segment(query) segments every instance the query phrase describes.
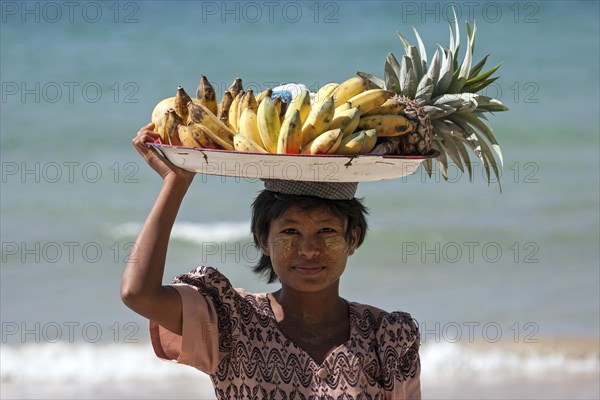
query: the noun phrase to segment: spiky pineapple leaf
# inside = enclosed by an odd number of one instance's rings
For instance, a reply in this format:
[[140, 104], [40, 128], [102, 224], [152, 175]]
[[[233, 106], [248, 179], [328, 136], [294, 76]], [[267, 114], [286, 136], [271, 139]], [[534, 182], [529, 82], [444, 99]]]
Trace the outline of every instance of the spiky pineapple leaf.
[[466, 20], [467, 35], [470, 36], [472, 31], [471, 28], [470, 23], [467, 21]]
[[460, 45], [460, 31], [459, 20], [456, 13], [456, 9], [452, 5], [453, 16], [454, 14], [454, 20], [453, 18], [456, 33], [456, 37], [455, 46], [454, 52], [457, 53]]
[[403, 56], [401, 62], [401, 71], [399, 76], [400, 84], [400, 94], [404, 96], [404, 88], [406, 84], [406, 79], [408, 78], [407, 73], [409, 64], [406, 60], [407, 56]]
[[502, 191], [500, 180], [500, 174], [498, 166], [491, 151], [489, 147], [485, 141], [480, 141], [481, 149], [485, 160], [484, 167], [486, 171], [486, 175], [488, 183], [491, 183], [490, 176], [489, 166], [491, 165], [492, 169], [494, 173], [499, 186], [500, 191]]
[[406, 55], [410, 55], [410, 44], [404, 37], [400, 32], [397, 32], [398, 37], [399, 37], [403, 44], [404, 50]]
[[490, 112], [498, 112], [509, 111], [508, 107], [505, 106], [501, 104], [490, 104], [488, 105], [483, 105], [478, 107], [477, 109], [481, 111]]
[[429, 177], [430, 178], [431, 178], [433, 169], [433, 165], [432, 160], [433, 159], [429, 158], [425, 160], [424, 160], [423, 164], [422, 164], [426, 171]]
[[455, 123], [452, 119], [448, 118], [443, 121], [452, 129], [454, 138], [463, 145], [463, 149], [467, 156], [468, 157], [463, 157], [465, 161], [465, 165], [467, 166], [470, 180], [472, 180], [473, 167], [470, 158], [469, 153], [465, 148], [469, 148], [474, 155], [481, 161], [482, 159], [480, 152], [480, 146], [479, 141], [476, 135], [470, 132], [471, 128], [467, 128], [467, 130], [461, 126]]
[[437, 106], [447, 105], [455, 108], [457, 112], [461, 111], [466, 112], [470, 112], [474, 111], [477, 107], [477, 97], [478, 95], [470, 93], [459, 93], [457, 94], [446, 94], [438, 97], [431, 100], [432, 105]]
[[415, 36], [417, 40], [423, 71], [427, 71], [428, 70], [427, 63], [427, 56], [426, 49], [420, 35], [414, 26], [412, 28], [414, 32]]
[[469, 37], [465, 56], [461, 64], [460, 68], [456, 68], [450, 85], [446, 93], [460, 93], [467, 81], [469, 77], [469, 73], [471, 68], [472, 59], [472, 55], [470, 43], [471, 38]]
[[499, 100], [489, 97], [479, 95], [477, 99], [477, 110], [482, 111], [492, 112], [496, 112], [509, 111], [508, 107], [504, 106]]
[[459, 20], [456, 14], [456, 11], [453, 5], [452, 9], [454, 17], [454, 27], [456, 35], [454, 47], [453, 51], [454, 57], [454, 69], [457, 69], [458, 54], [460, 49], [460, 41], [461, 43], [460, 31]]
[[462, 162], [460, 154], [452, 138], [452, 134], [446, 134], [441, 131], [438, 133], [442, 136], [437, 141], [437, 142], [443, 150], [442, 153], [449, 155], [453, 163], [457, 165], [461, 171], [464, 171]]
[[456, 108], [446, 104], [441, 104], [436, 106], [432, 105], [428, 105], [424, 107], [425, 113], [426, 111], [429, 117], [432, 121], [443, 118], [455, 112]]
[[412, 65], [413, 71], [415, 71], [416, 79], [417, 81], [420, 80], [426, 71], [423, 70], [421, 59], [419, 52], [415, 46], [410, 46], [410, 58]]
[[469, 85], [483, 81], [490, 77], [500, 66], [502, 64], [499, 64], [487, 71], [476, 76], [473, 76], [467, 80], [465, 85]]
[[401, 71], [397, 61], [395, 57], [392, 53], [389, 53], [386, 59], [386, 62], [384, 67], [384, 71], [385, 89], [393, 91], [396, 93], [400, 92], [401, 88], [399, 80], [399, 75]]
[[496, 77], [489, 79], [469, 85], [465, 85], [462, 90], [466, 93], [476, 93], [482, 90], [498, 79], [500, 77]]
[[412, 68], [412, 63], [409, 57], [405, 55], [402, 60], [401, 68], [402, 74], [400, 80], [401, 94], [410, 98], [413, 99], [416, 92], [417, 84], [415, 71]]
[[359, 71], [357, 71], [357, 75], [361, 77], [366, 80], [369, 84], [369, 89], [376, 89], [385, 88], [385, 81], [378, 77], [372, 74]]
[[461, 65], [459, 76], [459, 79], [464, 79], [464, 83], [465, 82], [469, 79], [469, 74], [471, 69], [473, 52], [472, 51], [471, 41], [472, 39], [470, 36], [468, 39], [467, 50], [465, 56]]
[[439, 141], [433, 141], [432, 144], [432, 148], [438, 151], [439, 155], [436, 159], [438, 167], [439, 168], [443, 178], [447, 181], [448, 175], [448, 160], [446, 156], [446, 153], [441, 144]]
[[[467, 168], [468, 175], [471, 182], [473, 181], [473, 168], [469, 154], [463, 141], [461, 141], [457, 136], [451, 136], [454, 143], [455, 143], [458, 150], [461, 155], [463, 161], [463, 165]], [[464, 172], [464, 168], [460, 165], [461, 172]]]
[[421, 58], [419, 52], [415, 46], [410, 45], [410, 44], [405, 37], [398, 32], [397, 33], [403, 44], [405, 52], [405, 56], [409, 57], [411, 62], [412, 68], [415, 73], [417, 81], [419, 80], [423, 74], [423, 68]]
[[449, 51], [453, 52], [455, 47], [455, 42], [453, 28], [451, 23], [449, 23], [449, 45], [448, 47]]
[[424, 75], [416, 89], [415, 100], [420, 104], [426, 104], [431, 98], [434, 88], [433, 80], [428, 75]]
[[[489, 54], [488, 54], [474, 66], [472, 68], [470, 72], [469, 73], [469, 79], [471, 79], [477, 76], [487, 61]], [[469, 82], [469, 80], [466, 81]]]
[[471, 42], [470, 46], [471, 48], [471, 52], [474, 53], [475, 41], [475, 36], [477, 31], [477, 27], [475, 19], [473, 22], [473, 28], [471, 31], [471, 27], [468, 21], [466, 23], [467, 31], [467, 35], [471, 38]]
[[439, 52], [436, 48], [436, 51], [433, 56], [428, 70], [426, 75], [430, 77], [432, 80], [433, 85], [434, 83], [434, 90], [439, 77], [440, 68], [439, 53]]
[[453, 71], [452, 67], [453, 63], [453, 56], [451, 52], [441, 47], [442, 63], [437, 84], [433, 94], [434, 97], [447, 92], [448, 87], [449, 87], [452, 80]]
[[482, 162], [486, 175], [487, 180], [489, 183], [491, 178], [490, 169], [490, 165], [495, 173], [499, 185], [499, 169], [496, 160], [489, 147], [478, 133], [482, 133], [476, 126], [472, 126], [465, 115], [472, 115], [470, 114], [462, 114], [456, 113], [448, 118], [459, 126], [464, 132], [470, 136], [474, 136], [477, 138], [478, 148], [473, 149]]
[[460, 28], [458, 23], [458, 19], [454, 7], [452, 7], [454, 16], [454, 27], [449, 20], [450, 39], [449, 48], [454, 54], [458, 53], [460, 45]]
[[415, 99], [421, 104], [427, 104], [430, 100], [435, 90], [439, 72], [439, 52], [436, 50], [432, 59], [431, 65], [425, 74], [421, 79], [417, 88], [416, 95], [419, 98]]
[[448, 127], [451, 136], [456, 144], [459, 151], [462, 157], [464, 165], [467, 169], [469, 180], [473, 182], [473, 168], [469, 154], [467, 150], [467, 146], [471, 147], [472, 142], [467, 141], [465, 138], [460, 135], [461, 129], [455, 124], [449, 120], [443, 120], [434, 122], [434, 130], [442, 123], [442, 127]]
[[503, 156], [499, 145], [496, 139], [493, 134], [491, 127], [490, 127], [478, 118], [478, 113], [457, 113], [456, 115], [466, 121], [470, 124], [477, 130], [482, 133], [486, 140], [490, 142], [494, 151], [497, 155], [502, 169], [503, 165]]
[[386, 57], [386, 62], [389, 63], [396, 75], [399, 80], [400, 75], [399, 75], [401, 71], [400, 64], [394, 54], [390, 52]]

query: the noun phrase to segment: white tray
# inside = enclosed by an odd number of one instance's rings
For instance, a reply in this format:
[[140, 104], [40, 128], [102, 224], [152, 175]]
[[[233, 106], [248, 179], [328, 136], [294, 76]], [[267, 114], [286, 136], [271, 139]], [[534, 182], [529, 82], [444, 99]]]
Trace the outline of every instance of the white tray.
[[438, 153], [427, 156], [390, 156], [368, 155], [349, 156], [341, 155], [303, 155], [263, 154], [211, 149], [192, 148], [149, 143], [147, 145], [158, 149], [175, 165], [186, 170], [204, 174], [259, 179], [277, 179], [326, 182], [361, 182], [400, 178], [414, 173], [422, 162], [427, 159], [436, 157]]

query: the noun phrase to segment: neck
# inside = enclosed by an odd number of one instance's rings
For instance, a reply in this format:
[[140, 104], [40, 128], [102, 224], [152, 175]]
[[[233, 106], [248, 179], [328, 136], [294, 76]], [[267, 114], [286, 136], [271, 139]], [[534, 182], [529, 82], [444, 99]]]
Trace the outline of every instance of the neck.
[[338, 287], [338, 282], [336, 282], [334, 287], [319, 291], [313, 292], [300, 292], [290, 287], [284, 286], [272, 295], [281, 309], [281, 317], [286, 318], [300, 319], [306, 323], [318, 323], [336, 321], [347, 316], [347, 303], [339, 296]]

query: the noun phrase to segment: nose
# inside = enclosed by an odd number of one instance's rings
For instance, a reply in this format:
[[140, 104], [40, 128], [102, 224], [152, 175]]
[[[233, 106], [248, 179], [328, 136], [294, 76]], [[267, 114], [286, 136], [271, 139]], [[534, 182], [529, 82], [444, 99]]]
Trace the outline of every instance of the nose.
[[320, 249], [320, 245], [317, 239], [308, 237], [304, 237], [306, 238], [302, 238], [301, 243], [299, 243], [299, 254], [308, 259], [312, 259], [319, 255], [321, 251]]

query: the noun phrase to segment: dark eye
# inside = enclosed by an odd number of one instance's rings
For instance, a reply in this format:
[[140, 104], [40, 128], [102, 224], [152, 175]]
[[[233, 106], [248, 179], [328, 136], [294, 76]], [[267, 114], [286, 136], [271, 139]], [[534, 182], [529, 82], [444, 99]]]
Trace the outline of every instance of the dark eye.
[[330, 233], [335, 232], [337, 231], [333, 228], [327, 227], [328, 228], [324, 228], [320, 229], [320, 232], [325, 233]]
[[287, 234], [296, 234], [299, 232], [296, 229], [292, 228], [287, 228], [282, 231], [282, 233]]

